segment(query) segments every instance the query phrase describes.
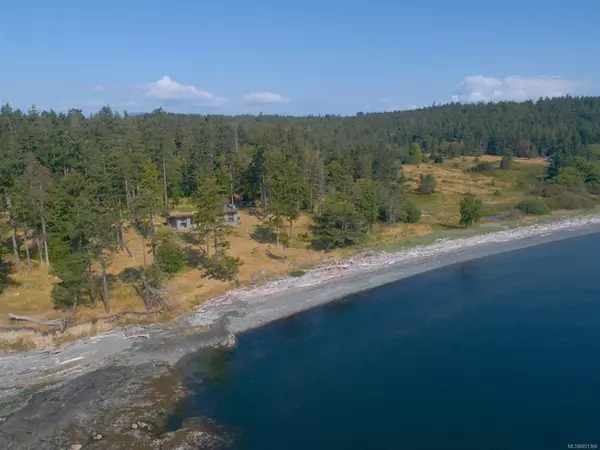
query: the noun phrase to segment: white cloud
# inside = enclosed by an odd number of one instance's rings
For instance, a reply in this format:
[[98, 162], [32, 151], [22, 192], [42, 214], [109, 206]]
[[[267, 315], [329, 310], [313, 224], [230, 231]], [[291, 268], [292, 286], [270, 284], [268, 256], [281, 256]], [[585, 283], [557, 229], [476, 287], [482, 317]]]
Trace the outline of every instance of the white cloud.
[[453, 101], [464, 102], [516, 101], [549, 97], [558, 97], [576, 93], [581, 86], [580, 81], [557, 77], [536, 77], [508, 76], [502, 79], [477, 75], [464, 78], [455, 91], [452, 97]]
[[378, 99], [379, 102], [384, 104], [383, 109], [386, 112], [390, 112], [410, 110], [418, 109], [419, 107], [417, 105], [410, 103], [402, 104], [393, 100], [388, 97], [383, 97]]
[[417, 105], [413, 104], [407, 104], [409, 105], [401, 106], [392, 106], [386, 107], [385, 111], [387, 112], [404, 111], [412, 110], [420, 108]]
[[145, 85], [141, 88], [144, 97], [149, 99], [180, 103], [185, 103], [203, 105], [218, 105], [224, 100], [209, 92], [201, 90], [192, 85], [184, 85], [172, 80], [169, 76], [165, 76], [155, 82]]
[[254, 92], [244, 96], [244, 102], [247, 104], [269, 104], [284, 103], [290, 101], [278, 93], [268, 92]]
[[137, 108], [141, 111], [149, 111], [159, 106], [167, 107], [169, 110], [186, 112], [204, 110], [208, 107], [221, 107], [226, 100], [208, 92], [200, 89], [193, 85], [186, 85], [179, 83], [168, 76], [164, 76], [157, 81], [152, 83], [132, 85], [100, 85], [92, 86], [91, 90], [101, 95], [102, 99], [93, 99], [93, 101], [78, 102], [90, 110], [97, 104], [108, 104], [116, 108]]

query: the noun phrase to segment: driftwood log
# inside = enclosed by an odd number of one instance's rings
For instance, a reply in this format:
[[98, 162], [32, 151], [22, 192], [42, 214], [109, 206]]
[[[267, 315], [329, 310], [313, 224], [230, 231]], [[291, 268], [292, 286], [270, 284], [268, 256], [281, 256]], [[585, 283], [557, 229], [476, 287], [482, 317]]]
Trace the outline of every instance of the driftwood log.
[[67, 319], [43, 320], [26, 316], [22, 316], [9, 313], [9, 321], [24, 321], [31, 322], [43, 325], [59, 327], [63, 332], [66, 328], [67, 324]]

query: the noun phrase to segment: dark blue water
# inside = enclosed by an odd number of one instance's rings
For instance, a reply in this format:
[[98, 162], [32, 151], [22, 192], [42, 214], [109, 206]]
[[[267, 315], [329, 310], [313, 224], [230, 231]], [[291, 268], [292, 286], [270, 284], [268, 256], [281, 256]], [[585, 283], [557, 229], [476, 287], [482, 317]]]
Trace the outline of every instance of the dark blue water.
[[260, 450], [475, 449], [567, 449], [569, 444], [600, 443], [600, 234], [576, 238], [440, 269], [351, 297], [244, 334], [239, 338], [239, 347], [229, 352], [205, 352], [188, 361], [184, 369], [195, 374], [187, 383], [196, 394], [183, 403], [172, 423], [194, 416], [208, 415], [236, 432], [236, 449]]

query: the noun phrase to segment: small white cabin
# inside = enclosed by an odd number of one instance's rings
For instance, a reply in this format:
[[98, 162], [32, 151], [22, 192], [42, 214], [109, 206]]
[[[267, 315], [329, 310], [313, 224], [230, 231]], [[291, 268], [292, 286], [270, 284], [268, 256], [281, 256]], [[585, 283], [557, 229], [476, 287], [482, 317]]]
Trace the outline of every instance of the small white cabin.
[[[179, 213], [175, 212], [168, 215], [167, 222], [170, 227], [180, 230], [192, 229], [196, 227], [196, 225], [193, 221], [194, 213]], [[221, 218], [229, 225], [233, 225], [234, 226], [239, 224], [239, 216], [235, 205], [225, 204], [221, 213], [220, 214]]]

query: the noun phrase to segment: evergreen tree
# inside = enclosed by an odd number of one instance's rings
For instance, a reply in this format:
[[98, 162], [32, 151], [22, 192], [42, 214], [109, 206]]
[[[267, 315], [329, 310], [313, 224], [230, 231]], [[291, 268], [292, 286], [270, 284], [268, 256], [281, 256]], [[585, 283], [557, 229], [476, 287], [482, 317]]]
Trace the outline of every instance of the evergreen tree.
[[436, 180], [434, 175], [430, 173], [425, 174], [420, 175], [419, 185], [417, 191], [420, 194], [425, 195], [429, 195], [435, 193], [436, 187]]
[[218, 260], [220, 254], [224, 252], [230, 246], [227, 237], [231, 232], [231, 227], [223, 219], [223, 207], [225, 203], [224, 199], [225, 193], [219, 184], [216, 176], [208, 176], [199, 181], [196, 203], [196, 212], [194, 216], [194, 221], [197, 227], [196, 230], [201, 242], [206, 244], [206, 254], [209, 255], [210, 251], [211, 239], [215, 256]]
[[161, 187], [159, 179], [159, 173], [155, 165], [146, 160], [142, 165], [140, 175], [139, 184], [131, 193], [131, 198], [130, 205], [134, 228], [141, 238], [144, 267], [147, 263], [146, 254], [147, 256], [146, 242], [151, 239], [152, 250], [154, 254], [156, 246], [156, 217], [163, 208], [163, 203], [161, 195]]
[[313, 237], [313, 245], [317, 248], [321, 248], [327, 250], [331, 250], [338, 247], [343, 247], [357, 244], [361, 242], [369, 229], [363, 217], [359, 214], [351, 203], [344, 200], [332, 199], [328, 199], [324, 202], [322, 213], [317, 217], [312, 231]]
[[461, 200], [460, 205], [460, 225], [464, 226], [469, 227], [474, 223], [478, 221], [481, 217], [482, 201], [474, 195], [470, 193], [466, 193]]

